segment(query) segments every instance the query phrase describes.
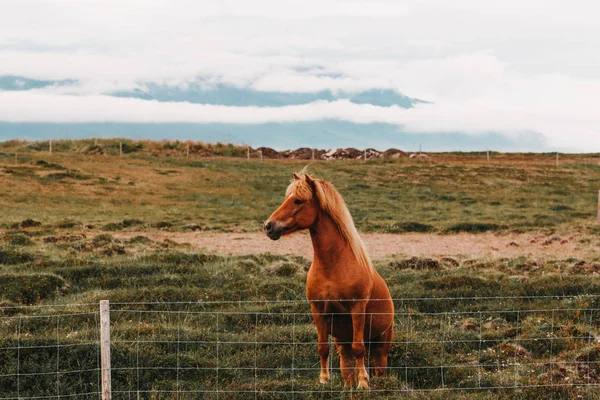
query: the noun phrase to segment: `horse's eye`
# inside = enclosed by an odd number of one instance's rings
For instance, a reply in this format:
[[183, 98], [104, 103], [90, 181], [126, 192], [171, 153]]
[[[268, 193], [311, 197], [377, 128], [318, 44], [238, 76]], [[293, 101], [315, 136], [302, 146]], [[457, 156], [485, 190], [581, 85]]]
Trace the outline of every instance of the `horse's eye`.
[[294, 202], [294, 204], [299, 205], [303, 203], [303, 201], [299, 199], [296, 199]]

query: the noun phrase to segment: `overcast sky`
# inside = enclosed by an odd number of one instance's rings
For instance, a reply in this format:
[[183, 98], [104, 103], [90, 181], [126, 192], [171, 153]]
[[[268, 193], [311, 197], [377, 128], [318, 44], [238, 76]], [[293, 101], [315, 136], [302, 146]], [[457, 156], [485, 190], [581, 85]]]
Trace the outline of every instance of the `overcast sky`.
[[[415, 132], [464, 132], [475, 135], [492, 131], [513, 135], [522, 132], [539, 132], [545, 136], [550, 147], [567, 150], [600, 151], [600, 3], [593, 1], [512, 0], [392, 1], [304, 0], [300, 1], [96, 0], [0, 0], [0, 74], [47, 80], [71, 79], [80, 81], [74, 86], [18, 92], [0, 92], [0, 121], [46, 121], [217, 122], [258, 123], [272, 121], [305, 121], [330, 118], [359, 122], [390, 122]], [[181, 87], [200, 78], [209, 87], [221, 83], [263, 91], [312, 92], [326, 89], [352, 91], [375, 89], [394, 89], [408, 96], [432, 102], [409, 109], [354, 104], [346, 101], [260, 109], [256, 108], [164, 103], [110, 97], [106, 93], [137, 88], [141, 82], [154, 82]]]

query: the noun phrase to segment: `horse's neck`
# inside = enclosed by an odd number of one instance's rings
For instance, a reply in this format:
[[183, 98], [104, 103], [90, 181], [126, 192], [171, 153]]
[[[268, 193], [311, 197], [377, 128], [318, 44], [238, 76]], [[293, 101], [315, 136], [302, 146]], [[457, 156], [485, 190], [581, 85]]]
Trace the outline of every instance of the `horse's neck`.
[[329, 271], [339, 268], [343, 268], [348, 266], [349, 258], [355, 259], [355, 257], [346, 241], [341, 234], [338, 228], [332, 219], [327, 213], [321, 212], [315, 224], [310, 230], [310, 233], [314, 251], [314, 264]]

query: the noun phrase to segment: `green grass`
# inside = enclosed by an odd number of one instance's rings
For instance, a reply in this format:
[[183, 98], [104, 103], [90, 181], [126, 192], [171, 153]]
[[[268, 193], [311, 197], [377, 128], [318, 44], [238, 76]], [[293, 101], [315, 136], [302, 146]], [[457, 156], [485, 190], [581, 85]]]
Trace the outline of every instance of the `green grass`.
[[[343, 385], [335, 367], [331, 386], [318, 386], [316, 335], [305, 299], [306, 258], [268, 254], [232, 256], [193, 251], [190, 245], [149, 239], [144, 232], [213, 230], [254, 232], [282, 200], [292, 173], [303, 168], [307, 162], [199, 157], [207, 149], [227, 158], [243, 156], [243, 149], [221, 144], [194, 147], [188, 160], [177, 142], [124, 142], [124, 157], [118, 157], [118, 141], [54, 141], [52, 156], [41, 142], [0, 142], [0, 369], [0, 395], [7, 397], [51, 396], [98, 391], [98, 300], [111, 300], [113, 381], [114, 399], [129, 399], [142, 390], [141, 399], [216, 399], [216, 393], [176, 394], [157, 391], [222, 389], [219, 399], [287, 399], [286, 390], [307, 391], [296, 398], [327, 399]], [[400, 255], [376, 261], [376, 267], [388, 284], [396, 303], [395, 343], [390, 355], [390, 370], [385, 377], [373, 380], [371, 395], [334, 394], [334, 398], [479, 399], [597, 398], [597, 387], [578, 386], [596, 382], [600, 374], [600, 357], [597, 339], [600, 335], [600, 257], [590, 252], [563, 257], [470, 259], [463, 257], [422, 258]], [[334, 183], [345, 197], [359, 230], [398, 233], [564, 232], [577, 238], [582, 246], [595, 246], [600, 229], [594, 224], [600, 175], [597, 156], [565, 155], [557, 169], [552, 155], [494, 154], [491, 164], [479, 153], [434, 154], [431, 160], [397, 160], [312, 162], [309, 171]], [[137, 232], [131, 239], [119, 239], [116, 231]], [[219, 373], [216, 377], [216, 341], [219, 345]], [[516, 384], [523, 389], [492, 389]]]
[[[126, 398], [137, 391], [191, 391], [220, 389], [234, 391], [250, 390], [246, 395], [223, 392], [218, 398], [254, 398], [255, 371], [261, 398], [276, 399], [288, 397], [275, 392], [292, 390], [291, 362], [294, 358], [294, 391], [307, 391], [301, 398], [331, 398], [329, 390], [342, 390], [341, 376], [334, 367], [332, 386], [318, 386], [316, 336], [304, 290], [308, 259], [270, 255], [223, 256], [216, 254], [190, 252], [185, 245], [153, 241], [141, 235], [124, 242], [106, 233], [93, 237], [66, 238], [33, 246], [14, 246], [5, 241], [0, 251], [0, 282], [2, 286], [0, 340], [0, 391], [6, 396], [17, 396], [13, 374], [17, 363], [15, 347], [22, 347], [19, 357], [20, 373], [50, 372], [49, 376], [23, 376], [21, 396], [56, 395], [56, 368], [62, 371], [97, 368], [97, 317], [93, 314], [100, 299], [111, 299], [113, 390], [132, 393], [114, 395], [116, 399]], [[527, 386], [548, 385], [521, 389], [518, 397], [526, 399], [593, 397], [593, 391], [576, 385], [587, 384], [588, 372], [594, 379], [600, 371], [600, 357], [595, 339], [600, 333], [599, 299], [600, 285], [600, 258], [538, 260], [527, 258], [472, 259], [458, 258], [427, 259], [400, 255], [376, 262], [376, 267], [389, 285], [393, 297], [406, 300], [396, 301], [395, 342], [390, 355], [390, 369], [386, 377], [373, 379], [371, 398], [514, 398], [514, 389], [485, 389], [491, 387], [519, 385]], [[60, 375], [61, 393], [99, 390], [95, 371]], [[217, 398], [213, 394], [164, 394], [160, 398]], [[216, 343], [219, 339], [219, 379], [216, 378]], [[24, 304], [48, 305], [43, 308], [9, 308]], [[78, 315], [46, 318], [42, 317], [70, 312]], [[443, 386], [455, 391], [440, 391], [443, 376]], [[459, 390], [470, 387], [482, 387], [474, 391]], [[62, 343], [58, 357], [55, 343]], [[543, 298], [522, 298], [526, 296], [550, 296]], [[473, 297], [492, 297], [476, 301]]]
[[[543, 155], [499, 155], [489, 164], [476, 154], [434, 154], [430, 160], [384, 159], [366, 162], [348, 161], [314, 161], [246, 160], [242, 158], [206, 158], [196, 155], [188, 159], [183, 154], [166, 152], [170, 147], [164, 143], [144, 142], [142, 150], [125, 154], [122, 158], [112, 153], [106, 156], [74, 151], [88, 144], [74, 142], [50, 155], [37, 145], [6, 142], [0, 145], [6, 155], [13, 151], [19, 153], [18, 164], [11, 156], [0, 157], [0, 206], [5, 211], [0, 218], [0, 226], [10, 226], [31, 219], [51, 227], [60, 227], [66, 221], [105, 230], [134, 229], [143, 226], [178, 231], [194, 225], [204, 230], [258, 231], [262, 223], [282, 201], [285, 189], [293, 173], [308, 164], [310, 173], [334, 183], [344, 196], [359, 229], [365, 231], [401, 233], [408, 232], [511, 232], [561, 230], [571, 232], [587, 232], [594, 228], [600, 179], [600, 166], [597, 159], [578, 155], [567, 156], [558, 168]], [[137, 221], [130, 226], [124, 221]]]

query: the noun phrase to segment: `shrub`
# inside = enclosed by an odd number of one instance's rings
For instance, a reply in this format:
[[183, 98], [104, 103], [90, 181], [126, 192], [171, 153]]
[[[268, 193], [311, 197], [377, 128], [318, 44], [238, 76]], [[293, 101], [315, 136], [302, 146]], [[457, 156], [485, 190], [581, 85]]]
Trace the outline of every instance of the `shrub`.
[[173, 225], [172, 223], [164, 221], [160, 221], [153, 226], [160, 229], [166, 229], [172, 227]]
[[143, 143], [139, 142], [133, 143], [122, 142], [122, 151], [124, 154], [133, 153], [137, 152], [143, 149], [144, 147]]
[[24, 304], [33, 304], [45, 299], [53, 297], [57, 294], [61, 294], [66, 289], [67, 285], [64, 279], [56, 275], [52, 274], [24, 275], [8, 274], [6, 275], [0, 275], [0, 287], [3, 287], [1, 298]]
[[21, 252], [13, 249], [7, 248], [0, 248], [0, 265], [4, 264], [7, 265], [11, 265], [25, 263], [34, 261], [34, 256], [28, 253]]
[[480, 233], [490, 231], [498, 231], [506, 228], [501, 225], [493, 223], [469, 222], [464, 222], [451, 225], [446, 230], [446, 232], [451, 233], [467, 232], [468, 233]]
[[42, 225], [41, 222], [33, 220], [34, 219], [26, 219], [20, 223], [20, 227], [23, 228], [27, 228], [38, 227]]
[[389, 266], [394, 269], [401, 270], [407, 269], [422, 270], [430, 269], [431, 270], [437, 270], [442, 268], [439, 261], [434, 259], [422, 257], [413, 257], [409, 259], [397, 260], [390, 262]]
[[56, 225], [58, 228], [65, 229], [73, 228], [82, 226], [83, 225], [81, 222], [69, 219], [68, 219], [61, 221]]
[[93, 242], [99, 244], [99, 245], [103, 245], [107, 244], [112, 243], [114, 239], [113, 238], [110, 234], [102, 234], [98, 235], [93, 238]]
[[11, 245], [16, 246], [31, 246], [35, 244], [30, 238], [25, 235], [21, 234], [10, 234], [12, 235], [8, 235], [8, 241]]
[[200, 253], [167, 252], [169, 253], [158, 253], [143, 257], [143, 260], [151, 262], [154, 261], [160, 264], [187, 265], [199, 265], [204, 264], [210, 261], [215, 261], [222, 258], [218, 256]]
[[127, 228], [133, 226], [143, 225], [144, 223], [144, 222], [138, 219], [124, 219], [121, 224], [123, 227]]
[[145, 236], [139, 235], [129, 239], [128, 243], [131, 244], [141, 244], [150, 245], [154, 242], [151, 239]]
[[432, 225], [415, 222], [396, 222], [389, 227], [388, 232], [391, 233], [417, 232], [430, 232], [434, 230], [434, 228]]
[[62, 170], [67, 169], [63, 166], [58, 164], [53, 163], [49, 163], [43, 160], [38, 160], [36, 163], [37, 166], [40, 166], [44, 168], [53, 169], [60, 169]]
[[296, 263], [291, 261], [280, 261], [266, 268], [266, 271], [270, 274], [272, 274], [283, 277], [290, 277], [295, 275], [302, 270], [302, 267]]
[[102, 226], [101, 230], [106, 231], [118, 231], [123, 229], [123, 225], [120, 223], [109, 223], [103, 226]]

